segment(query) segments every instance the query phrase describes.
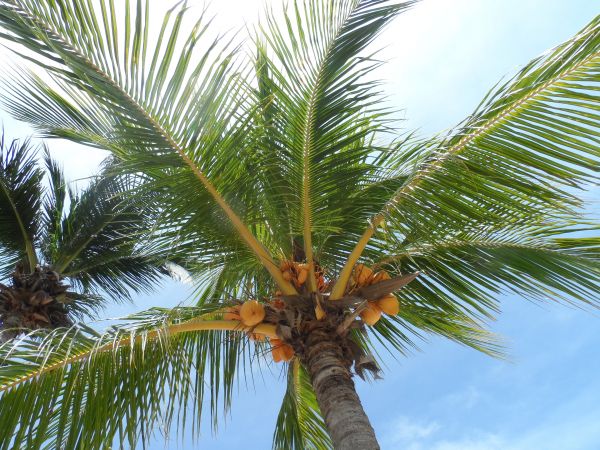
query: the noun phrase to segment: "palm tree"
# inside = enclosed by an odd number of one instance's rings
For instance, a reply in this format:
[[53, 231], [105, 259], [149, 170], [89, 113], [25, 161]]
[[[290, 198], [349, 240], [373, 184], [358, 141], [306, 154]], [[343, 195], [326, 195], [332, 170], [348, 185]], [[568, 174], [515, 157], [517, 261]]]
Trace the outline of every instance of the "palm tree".
[[116, 300], [129, 298], [130, 289], [142, 290], [158, 280], [161, 271], [157, 259], [142, 253], [136, 243], [148, 222], [140, 213], [140, 206], [122, 198], [127, 186], [123, 179], [109, 178], [94, 180], [86, 190], [79, 194], [68, 189], [62, 171], [45, 150], [45, 160], [48, 183], [44, 188], [44, 171], [39, 167], [35, 152], [28, 140], [6, 144], [2, 136], [0, 140], [0, 281], [0, 325], [3, 340], [13, 338], [21, 331], [67, 327], [73, 324], [72, 320], [92, 316], [103, 303], [102, 293]]
[[50, 136], [110, 150], [118, 159], [119, 172], [143, 177], [134, 187], [133, 199], [153, 194], [160, 217], [151, 238], [154, 248], [167, 249], [198, 281], [197, 306], [171, 309], [156, 308], [133, 316], [101, 335], [81, 324], [0, 347], [0, 431], [4, 447], [106, 448], [113, 441], [132, 446], [151, 437], [154, 426], [190, 425], [197, 431], [203, 404], [209, 402], [213, 419], [221, 406], [229, 407], [237, 373], [249, 374], [266, 353], [287, 365], [287, 386], [272, 445], [277, 448], [379, 449], [372, 427], [354, 390], [353, 375], [378, 376], [374, 345], [379, 341], [395, 354], [412, 346], [411, 332], [434, 333], [495, 356], [503, 351], [484, 325], [496, 313], [501, 292], [509, 290], [534, 300], [552, 300], [597, 306], [600, 299], [599, 226], [582, 218], [579, 192], [599, 177], [600, 133], [597, 109], [600, 78], [600, 21], [598, 17], [573, 38], [527, 65], [514, 78], [492, 90], [476, 110], [454, 129], [425, 139], [398, 133], [371, 72], [379, 66], [369, 44], [391, 19], [413, 4], [375, 0], [304, 1], [279, 14], [270, 12], [253, 37], [251, 58], [222, 38], [212, 39], [204, 16], [184, 36], [186, 4], [169, 10], [158, 33], [150, 31], [148, 2], [140, 0], [119, 10], [113, 1], [0, 0], [1, 36], [46, 72], [44, 78], [25, 73], [15, 77], [3, 97], [13, 114]]

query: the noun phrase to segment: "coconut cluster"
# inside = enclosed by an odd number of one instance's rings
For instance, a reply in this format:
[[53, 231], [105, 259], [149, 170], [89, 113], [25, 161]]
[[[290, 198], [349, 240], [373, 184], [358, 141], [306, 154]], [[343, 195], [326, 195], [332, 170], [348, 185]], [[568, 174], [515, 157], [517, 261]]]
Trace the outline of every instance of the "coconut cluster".
[[[311, 296], [316, 299], [313, 316], [311, 313], [307, 283], [311, 272], [309, 264], [285, 260], [279, 266], [284, 279], [294, 285], [300, 294], [300, 296], [287, 298], [278, 292], [268, 301], [249, 300], [223, 310], [223, 319], [240, 322], [247, 331], [248, 337], [255, 341], [266, 341], [265, 335], [255, 332], [255, 327], [262, 323], [277, 325], [278, 329], [285, 330], [278, 338], [269, 338], [273, 360], [277, 362], [286, 362], [295, 357], [295, 351], [302, 353], [303, 333], [314, 328], [335, 330], [349, 316], [348, 306], [336, 307], [332, 303], [320, 305], [326, 297], [322, 295]], [[399, 313], [399, 302], [394, 295], [388, 294], [367, 301], [360, 306], [359, 314], [364, 324], [371, 326], [378, 322], [382, 314], [395, 315]], [[359, 264], [354, 267], [348, 287], [347, 294], [351, 295], [363, 287], [378, 283], [390, 279], [390, 275], [384, 270], [376, 272], [363, 264]], [[315, 282], [321, 294], [329, 288], [320, 266], [315, 265]]]
[[[369, 299], [364, 309], [360, 312], [360, 316], [364, 323], [370, 326], [374, 325], [380, 320], [382, 313], [390, 315], [397, 315], [400, 309], [398, 299], [391, 293], [376, 299]], [[363, 264], [357, 264], [354, 268], [350, 281], [350, 292], [356, 291], [362, 287], [372, 285], [391, 278], [389, 274], [383, 270], [376, 272]]]
[[[280, 265], [280, 270], [284, 279], [294, 284], [297, 289], [301, 289], [307, 282], [310, 271], [309, 264], [287, 260], [283, 260]], [[315, 280], [317, 288], [321, 293], [326, 290], [328, 286], [323, 273], [319, 266], [316, 264], [315, 271]]]

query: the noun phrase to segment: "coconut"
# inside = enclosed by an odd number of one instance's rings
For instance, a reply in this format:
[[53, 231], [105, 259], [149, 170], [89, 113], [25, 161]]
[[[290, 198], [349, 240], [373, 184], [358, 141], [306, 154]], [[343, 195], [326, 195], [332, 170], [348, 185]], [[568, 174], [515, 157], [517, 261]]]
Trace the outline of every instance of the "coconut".
[[283, 352], [281, 347], [279, 346], [275, 347], [272, 347], [272, 355], [274, 362], [276, 362], [277, 363], [282, 361], [283, 357]]
[[368, 284], [373, 274], [373, 270], [363, 264], [356, 264], [354, 271], [354, 277], [357, 283], [362, 286]]
[[305, 267], [300, 267], [303, 266], [307, 266], [305, 265], [300, 265], [298, 268], [298, 273], [297, 280], [300, 285], [304, 283], [307, 279], [309, 272], [307, 268]]
[[241, 320], [243, 324], [250, 327], [257, 325], [262, 322], [265, 317], [265, 311], [264, 306], [255, 300], [251, 300], [243, 303], [240, 309], [240, 314]]
[[280, 339], [272, 338], [270, 340], [272, 355], [274, 362], [281, 362], [283, 359], [283, 351], [282, 349], [283, 343]]
[[319, 275], [317, 281], [317, 286], [319, 291], [324, 291], [327, 287], [327, 285], [325, 279], [322, 275]]
[[389, 274], [386, 271], [382, 270], [380, 271], [378, 271], [374, 276], [372, 280], [372, 284], [377, 283], [381, 281], [388, 280], [391, 278]]
[[378, 322], [381, 317], [382, 312], [377, 305], [373, 302], [368, 302], [367, 306], [360, 314], [361, 318], [365, 324], [371, 326]]
[[294, 355], [294, 351], [292, 347], [281, 340], [276, 338], [271, 338], [270, 343], [272, 347], [272, 355], [275, 362], [279, 362], [284, 361], [286, 362], [292, 359]]
[[287, 270], [282, 272], [282, 277], [283, 275], [284, 280], [289, 281], [291, 281], [293, 277], [291, 271]]
[[294, 356], [294, 352], [293, 348], [289, 345], [284, 343], [281, 347], [282, 355], [282, 360], [286, 362], [291, 360]]
[[398, 315], [400, 307], [398, 299], [392, 294], [389, 294], [381, 298], [376, 301], [376, 305], [385, 313], [389, 315]]

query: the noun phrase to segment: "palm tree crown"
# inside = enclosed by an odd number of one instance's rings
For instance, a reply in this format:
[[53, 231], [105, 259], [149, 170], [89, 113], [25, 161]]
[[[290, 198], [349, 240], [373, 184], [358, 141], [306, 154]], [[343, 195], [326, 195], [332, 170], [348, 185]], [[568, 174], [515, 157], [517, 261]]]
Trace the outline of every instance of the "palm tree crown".
[[16, 335], [20, 329], [29, 330], [70, 326], [73, 319], [92, 315], [103, 303], [102, 293], [116, 300], [129, 298], [129, 289], [141, 290], [159, 279], [160, 267], [157, 259], [141, 252], [136, 244], [148, 222], [141, 213], [140, 206], [127, 201], [123, 196], [127, 189], [127, 183], [115, 177], [94, 180], [86, 190], [79, 194], [68, 189], [62, 171], [45, 151], [47, 186], [44, 186], [44, 171], [39, 167], [35, 152], [28, 141], [14, 141], [6, 146], [3, 138], [0, 142], [0, 273], [5, 284], [0, 284], [0, 322], [2, 327], [12, 330], [4, 332], [4, 338]]
[[151, 310], [128, 318], [126, 323], [100, 335], [82, 325], [50, 332], [40, 341], [36, 332], [18, 345], [0, 346], [0, 429], [7, 445], [101, 448], [114, 439], [133, 447], [150, 436], [155, 425], [186, 424], [186, 405], [198, 421], [207, 392], [213, 416], [220, 405], [229, 406], [236, 374], [270, 350], [273, 360], [288, 363], [288, 382], [274, 437], [275, 448], [379, 448], [354, 388], [352, 376], [377, 376], [376, 341], [401, 354], [412, 345], [411, 331], [438, 334], [495, 356], [502, 350], [484, 325], [497, 311], [499, 295], [507, 289], [534, 300], [556, 300], [597, 306], [600, 296], [600, 249], [596, 226], [581, 218], [579, 192], [589, 183], [598, 181], [600, 138], [597, 89], [600, 83], [600, 16], [567, 42], [528, 64], [509, 81], [493, 89], [470, 116], [449, 132], [426, 138], [398, 134], [372, 73], [380, 64], [369, 46], [383, 27], [414, 3], [377, 0], [305, 0], [266, 17], [253, 36], [251, 58], [221, 38], [210, 41], [208, 22], [203, 16], [184, 37], [185, 4], [168, 11], [155, 41], [149, 25], [149, 1], [126, 2], [121, 13], [113, 1], [0, 0], [2, 37], [46, 72], [43, 78], [27, 72], [13, 78], [3, 101], [16, 117], [26, 120], [48, 137], [60, 137], [113, 152], [119, 174], [139, 177], [128, 195], [135, 200], [151, 197], [157, 221], [152, 231], [152, 247], [166, 251], [199, 281], [196, 307]]

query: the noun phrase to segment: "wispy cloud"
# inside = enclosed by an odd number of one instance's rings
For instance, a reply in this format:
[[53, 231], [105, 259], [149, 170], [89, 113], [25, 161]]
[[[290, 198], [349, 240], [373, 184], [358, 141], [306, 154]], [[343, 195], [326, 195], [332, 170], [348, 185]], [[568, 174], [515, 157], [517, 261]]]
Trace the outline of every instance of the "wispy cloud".
[[388, 445], [390, 449], [393, 446], [403, 446], [412, 445], [428, 438], [436, 433], [440, 427], [436, 422], [426, 422], [420, 423], [412, 420], [404, 416], [400, 416], [391, 422], [385, 435], [382, 440], [387, 447]]
[[[548, 414], [542, 423], [530, 423], [524, 418], [520, 426], [503, 426], [501, 431], [490, 431], [474, 427], [469, 423], [462, 423], [458, 429], [448, 421], [435, 420], [427, 421], [400, 416], [389, 422], [381, 437], [382, 449], [389, 450], [400, 448], [408, 450], [586, 450], [596, 450], [600, 441], [600, 409], [589, 405], [594, 400], [584, 395], [579, 395]], [[585, 415], [577, 413], [580, 411], [588, 411]]]

